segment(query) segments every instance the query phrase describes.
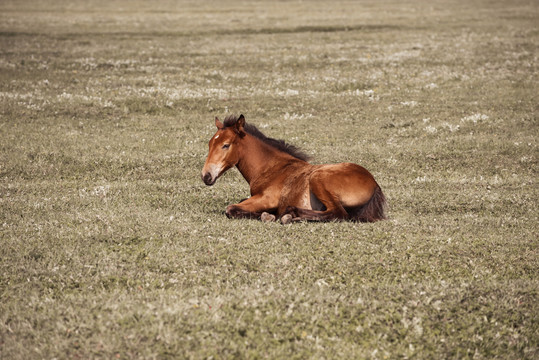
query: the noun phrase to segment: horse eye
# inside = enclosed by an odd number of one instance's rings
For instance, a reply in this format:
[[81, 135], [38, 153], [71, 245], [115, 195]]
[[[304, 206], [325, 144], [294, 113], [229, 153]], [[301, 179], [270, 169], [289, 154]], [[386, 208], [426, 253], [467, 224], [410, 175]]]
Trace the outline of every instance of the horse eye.
[[223, 149], [228, 149], [230, 146], [230, 144], [224, 144], [222, 148]]

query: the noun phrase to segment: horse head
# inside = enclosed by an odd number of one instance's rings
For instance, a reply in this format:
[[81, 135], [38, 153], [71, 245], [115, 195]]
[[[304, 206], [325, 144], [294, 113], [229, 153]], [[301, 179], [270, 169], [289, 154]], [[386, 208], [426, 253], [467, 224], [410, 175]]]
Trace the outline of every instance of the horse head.
[[244, 116], [240, 115], [233, 125], [229, 126], [224, 124], [216, 117], [215, 124], [218, 130], [212, 137], [209, 142], [209, 152], [202, 171], [202, 179], [207, 186], [213, 185], [220, 176], [229, 169], [237, 164], [240, 158], [239, 145], [239, 141], [245, 134], [244, 130], [245, 122]]

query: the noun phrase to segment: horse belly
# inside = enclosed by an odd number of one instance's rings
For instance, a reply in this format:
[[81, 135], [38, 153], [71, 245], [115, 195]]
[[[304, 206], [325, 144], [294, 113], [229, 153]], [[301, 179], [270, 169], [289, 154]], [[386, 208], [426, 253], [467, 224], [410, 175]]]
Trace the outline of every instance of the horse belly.
[[320, 211], [324, 211], [326, 210], [326, 206], [310, 191], [309, 192], [309, 207], [307, 207], [308, 209]]
[[311, 205], [308, 178], [313, 169], [311, 165], [296, 170], [293, 174], [288, 174], [280, 193], [278, 209], [277, 213], [279, 216], [283, 214], [286, 209], [290, 206], [306, 209], [310, 209]]
[[322, 211], [326, 210], [325, 205], [307, 188], [301, 195], [295, 203], [294, 206], [304, 209]]

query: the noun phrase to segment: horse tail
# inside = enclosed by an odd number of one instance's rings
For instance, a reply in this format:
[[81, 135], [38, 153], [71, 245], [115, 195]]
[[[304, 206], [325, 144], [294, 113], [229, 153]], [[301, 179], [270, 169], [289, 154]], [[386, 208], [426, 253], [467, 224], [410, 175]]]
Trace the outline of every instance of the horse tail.
[[386, 199], [380, 187], [377, 184], [372, 196], [367, 203], [359, 207], [354, 209], [350, 215], [351, 219], [360, 222], [374, 222], [380, 220], [386, 219], [385, 210], [387, 205], [386, 203]]

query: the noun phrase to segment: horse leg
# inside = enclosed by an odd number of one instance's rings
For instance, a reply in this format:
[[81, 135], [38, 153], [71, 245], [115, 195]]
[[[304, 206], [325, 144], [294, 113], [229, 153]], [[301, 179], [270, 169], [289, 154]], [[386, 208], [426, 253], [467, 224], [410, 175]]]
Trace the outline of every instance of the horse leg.
[[312, 178], [310, 184], [310, 190], [320, 201], [326, 208], [324, 211], [314, 210], [295, 207], [288, 207], [284, 213], [291, 215], [291, 220], [287, 217], [283, 219], [286, 223], [294, 221], [299, 221], [303, 220], [316, 221], [344, 220], [349, 218], [349, 215], [341, 203], [336, 194], [327, 189], [322, 182], [315, 178]]
[[281, 221], [285, 224], [292, 222], [300, 221], [304, 220], [313, 221], [324, 221], [341, 220], [345, 220], [349, 218], [349, 216], [345, 209], [340, 204], [340, 207], [330, 208], [324, 211], [313, 210], [300, 208], [296, 207], [288, 207], [286, 210], [285, 215], [282, 216]]
[[226, 211], [226, 216], [229, 218], [237, 218], [260, 219], [263, 214], [266, 213], [263, 220], [268, 221], [271, 216], [269, 217], [266, 215], [272, 215], [267, 212], [272, 212], [276, 206], [271, 207], [272, 203], [267, 197], [261, 195], [256, 195], [244, 200], [240, 203], [227, 206]]

